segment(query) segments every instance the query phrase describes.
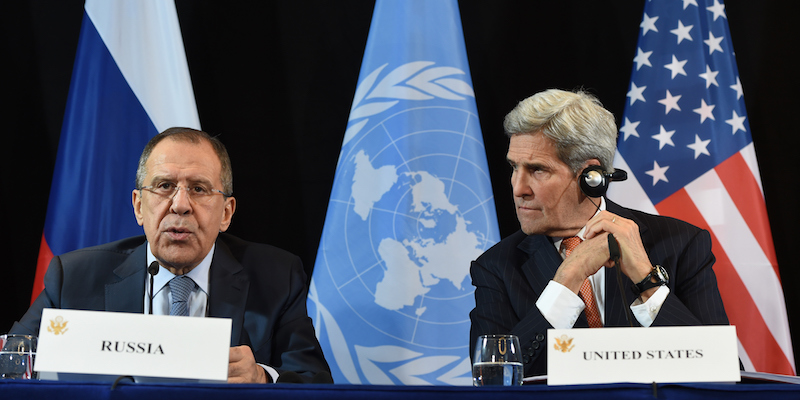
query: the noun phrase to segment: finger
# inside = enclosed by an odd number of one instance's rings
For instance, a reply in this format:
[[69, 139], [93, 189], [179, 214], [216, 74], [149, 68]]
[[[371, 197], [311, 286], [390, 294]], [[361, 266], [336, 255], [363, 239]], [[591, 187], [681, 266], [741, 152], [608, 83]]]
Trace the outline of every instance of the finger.
[[230, 362], [228, 368], [228, 381], [229, 381], [240, 378], [240, 366], [236, 363]]
[[241, 346], [236, 346], [238, 347], [231, 347], [229, 351], [229, 360], [231, 363], [240, 361], [240, 360], [244, 358], [244, 355], [242, 351]]
[[596, 236], [600, 233], [605, 232], [615, 233], [618, 226], [616, 226], [617, 220], [621, 218], [616, 215], [606, 211], [602, 211], [587, 222], [585, 234], [586, 240]]

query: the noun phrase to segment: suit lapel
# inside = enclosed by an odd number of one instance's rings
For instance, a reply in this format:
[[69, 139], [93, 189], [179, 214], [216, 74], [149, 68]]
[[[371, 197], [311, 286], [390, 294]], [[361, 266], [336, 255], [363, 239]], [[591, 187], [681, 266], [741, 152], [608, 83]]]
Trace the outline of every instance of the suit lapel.
[[216, 317], [232, 318], [231, 346], [248, 343], [248, 338], [241, 338], [244, 319], [244, 315], [249, 286], [249, 278], [243, 267], [234, 257], [225, 243], [218, 239], [216, 243], [216, 247], [211, 266], [209, 286], [209, 317]]
[[142, 244], [121, 264], [114, 271], [114, 275], [116, 280], [105, 285], [105, 311], [140, 313], [144, 313], [144, 295], [146, 271], [146, 244]]
[[523, 263], [521, 268], [524, 275], [528, 281], [534, 292], [538, 297], [555, 274], [562, 260], [549, 238], [543, 235], [530, 235], [521, 241], [518, 248], [529, 255], [528, 260]]

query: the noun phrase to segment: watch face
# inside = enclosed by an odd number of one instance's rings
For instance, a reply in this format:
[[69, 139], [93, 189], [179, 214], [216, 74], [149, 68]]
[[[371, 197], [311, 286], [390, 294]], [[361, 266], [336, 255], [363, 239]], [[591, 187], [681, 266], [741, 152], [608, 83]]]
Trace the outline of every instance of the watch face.
[[655, 270], [658, 280], [665, 282], [669, 282], [668, 274], [664, 267], [660, 266], [662, 265], [657, 265], [655, 269]]

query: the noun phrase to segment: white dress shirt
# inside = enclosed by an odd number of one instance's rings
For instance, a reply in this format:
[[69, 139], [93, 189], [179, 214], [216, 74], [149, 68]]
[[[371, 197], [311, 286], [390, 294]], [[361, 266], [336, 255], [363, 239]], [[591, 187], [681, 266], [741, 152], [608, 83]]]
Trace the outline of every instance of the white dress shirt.
[[[543, 291], [536, 303], [537, 307], [548, 322], [556, 329], [568, 329], [573, 327], [585, 305], [578, 295], [559, 283], [551, 280]], [[659, 287], [653, 295], [644, 303], [638, 297], [630, 306], [633, 315], [642, 326], [649, 327], [653, 322], [670, 291], [668, 286], [664, 285]], [[600, 268], [597, 273], [589, 277], [602, 321], [605, 325], [605, 274], [606, 268]], [[560, 250], [561, 241], [565, 238], [554, 238], [554, 244], [564, 259], [565, 255]], [[605, 199], [601, 197], [599, 212], [606, 209]], [[585, 239], [585, 225], [576, 236]]]
[[[209, 277], [211, 261], [215, 250], [215, 244], [200, 264], [187, 273], [186, 276], [190, 277], [197, 285], [194, 291], [188, 297], [189, 317], [203, 317], [207, 316], [209, 288]], [[158, 273], [154, 277], [154, 281], [153, 314], [156, 315], [170, 315], [171, 301], [171, 292], [168, 284], [176, 275], [172, 274], [169, 270], [159, 265]], [[145, 285], [145, 314], [149, 313], [149, 273]], [[151, 251], [150, 245], [148, 241], [147, 246], [147, 266], [157, 260]]]

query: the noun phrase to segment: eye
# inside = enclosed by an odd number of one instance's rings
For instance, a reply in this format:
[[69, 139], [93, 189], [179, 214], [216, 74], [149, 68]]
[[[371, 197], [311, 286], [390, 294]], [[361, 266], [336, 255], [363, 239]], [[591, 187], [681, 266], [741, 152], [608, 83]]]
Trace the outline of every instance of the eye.
[[154, 186], [157, 191], [167, 193], [171, 192], [175, 190], [175, 186], [172, 182], [164, 181], [163, 181], [158, 183]]
[[210, 190], [204, 186], [200, 185], [196, 185], [191, 187], [191, 193], [195, 195], [208, 195], [210, 192]]

